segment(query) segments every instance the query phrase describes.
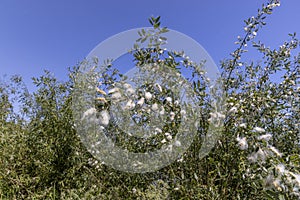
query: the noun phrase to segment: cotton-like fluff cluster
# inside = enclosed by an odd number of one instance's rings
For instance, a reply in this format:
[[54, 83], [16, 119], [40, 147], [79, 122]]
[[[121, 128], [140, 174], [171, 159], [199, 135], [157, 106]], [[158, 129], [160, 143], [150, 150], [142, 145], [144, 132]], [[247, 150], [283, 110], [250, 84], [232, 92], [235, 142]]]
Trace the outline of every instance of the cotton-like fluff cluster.
[[121, 89], [125, 92], [123, 93], [127, 95], [125, 96], [130, 96], [134, 94], [135, 93], [135, 89], [133, 88], [131, 84], [128, 83], [124, 83], [121, 87], [123, 88]]
[[281, 163], [279, 164], [275, 167], [279, 174], [282, 175], [284, 174], [286, 170], [285, 169], [285, 165]]
[[176, 140], [174, 144], [175, 146], [180, 147], [181, 146], [181, 142], [177, 140]]
[[99, 118], [98, 120], [96, 113], [97, 115], [97, 110], [94, 108], [90, 108], [84, 112], [82, 117], [81, 120], [85, 120], [85, 122], [92, 123], [99, 123]]
[[144, 97], [143, 97], [139, 99], [137, 103], [137, 105], [142, 106], [143, 105], [145, 101]]
[[186, 110], [181, 110], [180, 112], [182, 119], [186, 120], [184, 119], [188, 118], [186, 116]]
[[119, 100], [122, 96], [119, 90], [119, 88], [115, 88], [117, 87], [110, 89], [108, 92], [108, 94], [111, 94], [111, 98], [114, 100]]
[[172, 98], [171, 97], [167, 97], [166, 100], [168, 103], [172, 103]]
[[240, 128], [247, 128], [247, 124], [246, 123], [242, 123], [238, 125]]
[[172, 137], [170, 133], [166, 132], [165, 135], [168, 140], [172, 140]]
[[132, 88], [128, 88], [127, 90], [126, 88], [126, 94], [129, 95], [133, 95], [135, 92], [136, 91]]
[[175, 113], [174, 112], [170, 112], [170, 120], [173, 121], [175, 117]]
[[156, 103], [152, 104], [151, 108], [153, 111], [157, 111], [158, 109], [158, 105], [159, 104]]
[[259, 160], [263, 161], [263, 163], [266, 159], [268, 155], [265, 151], [260, 148], [259, 149], [257, 152], [253, 153], [249, 156], [248, 157], [249, 162], [254, 163], [258, 161]]
[[108, 89], [108, 94], [110, 94], [114, 93], [119, 92], [119, 88], [115, 88], [117, 87], [113, 88], [109, 90]]
[[275, 188], [279, 191], [282, 191], [282, 187], [281, 180], [278, 178], [277, 178], [272, 182], [274, 183], [272, 183]]
[[234, 114], [238, 111], [237, 106], [236, 108], [235, 106], [231, 108], [228, 112], [228, 114]]
[[238, 143], [239, 148], [242, 150], [246, 150], [248, 147], [248, 145], [246, 137], [240, 138], [239, 135], [236, 139]]
[[150, 100], [152, 98], [152, 94], [150, 92], [146, 92], [145, 95], [146, 100]]
[[265, 131], [266, 130], [260, 127], [255, 127], [253, 130], [253, 132], [260, 133], [264, 133]]
[[153, 86], [155, 86], [157, 88], [159, 92], [162, 92], [163, 91], [161, 86], [157, 83]]
[[109, 124], [110, 119], [110, 115], [108, 111], [106, 110], [104, 110], [100, 112], [100, 118], [99, 116], [100, 123], [101, 125], [106, 126]]
[[276, 156], [281, 157], [282, 155], [282, 153], [277, 149], [273, 146], [268, 145], [270, 146], [268, 146], [269, 148]]
[[272, 137], [272, 134], [263, 134], [265, 135], [258, 136], [257, 139], [260, 140], [268, 142]]
[[161, 107], [161, 111], [160, 109], [159, 113], [162, 117], [165, 113], [165, 111], [164, 107]]
[[216, 126], [221, 126], [223, 124], [224, 120], [226, 117], [225, 115], [219, 112], [210, 112], [212, 113], [208, 113], [210, 114], [210, 118], [208, 120], [209, 122], [214, 124]]
[[155, 128], [155, 135], [162, 133], [162, 130], [159, 128]]
[[91, 108], [87, 110], [83, 113], [82, 120], [89, 118], [92, 116], [95, 116], [96, 112], [97, 112], [95, 108]]
[[290, 172], [288, 173], [294, 177], [294, 182], [298, 185], [296, 186], [300, 187], [300, 174], [296, 174], [292, 172]]
[[210, 115], [210, 121], [214, 119], [224, 120], [226, 116], [223, 114], [219, 112], [217, 112], [211, 113], [213, 112], [209, 113]]
[[293, 187], [293, 194], [299, 197], [300, 197], [299, 189], [300, 187], [300, 174], [294, 173], [288, 170], [284, 164], [280, 163], [274, 167], [277, 172], [279, 176], [275, 177], [272, 175], [268, 175], [265, 180], [265, 186], [269, 188], [273, 188], [279, 191], [282, 191], [287, 188], [288, 185]]
[[124, 108], [127, 110], [129, 109], [130, 110], [135, 108], [135, 102], [134, 101], [130, 99], [126, 104]]
[[97, 110], [94, 108], [90, 108], [84, 112], [82, 117], [81, 120], [87, 120], [91, 123], [99, 123], [103, 126], [107, 126], [109, 124], [110, 116], [108, 111], [106, 110], [101, 111], [98, 119], [97, 116]]

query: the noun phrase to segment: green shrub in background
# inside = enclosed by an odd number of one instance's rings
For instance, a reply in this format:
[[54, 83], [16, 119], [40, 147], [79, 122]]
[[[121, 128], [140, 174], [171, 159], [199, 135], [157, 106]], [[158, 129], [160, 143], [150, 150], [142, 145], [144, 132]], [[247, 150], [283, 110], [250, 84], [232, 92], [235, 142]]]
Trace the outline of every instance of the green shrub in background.
[[[195, 72], [194, 79], [190, 80], [193, 85], [193, 90], [198, 94], [203, 113], [198, 134], [188, 151], [174, 163], [153, 173], [133, 174], [117, 171], [102, 164], [94, 158], [82, 144], [76, 133], [72, 116], [72, 93], [77, 74], [81, 73], [78, 67], [71, 68], [67, 82], [60, 82], [49, 72], [38, 78], [33, 79], [37, 89], [33, 94], [28, 92], [20, 77], [12, 77], [11, 81], [2, 83], [0, 87], [0, 199], [298, 199], [300, 184], [299, 132], [300, 94], [300, 56], [297, 52], [299, 44], [295, 34], [290, 34], [290, 39], [276, 49], [267, 48], [263, 43], [255, 40], [258, 30], [265, 25], [265, 18], [279, 4], [271, 0], [259, 10], [257, 15], [245, 21], [245, 36], [238, 38], [236, 50], [231, 54], [231, 58], [224, 60], [221, 64], [224, 87], [227, 97], [227, 111], [224, 116], [224, 129], [221, 137], [209, 155], [202, 159], [198, 157], [202, 137], [205, 136], [209, 122], [219, 115], [211, 111], [205, 78], [196, 64], [191, 62], [183, 53], [171, 52], [167, 55], [154, 40], [152, 48], [139, 50], [138, 45], [143, 42], [150, 42], [151, 33], [144, 32], [138, 41], [133, 52], [136, 64], [163, 62], [171, 68], [182, 67]], [[253, 62], [246, 62], [248, 48], [253, 48], [261, 53], [261, 61], [257, 63]], [[109, 88], [119, 74], [111, 65], [103, 80]], [[143, 151], [144, 146], [139, 146], [125, 138], [120, 137], [121, 144], [136, 151]], [[160, 32], [164, 32], [167, 28], [161, 28], [159, 18], [150, 18], [151, 23], [160, 37]], [[176, 132], [176, 123], [168, 126], [162, 133], [171, 130]], [[274, 77], [279, 72], [283, 74], [280, 81], [274, 81]], [[100, 111], [110, 104], [102, 104], [96, 108]], [[17, 104], [21, 106], [17, 113], [12, 107]], [[157, 142], [166, 139], [161, 134], [157, 138]]]

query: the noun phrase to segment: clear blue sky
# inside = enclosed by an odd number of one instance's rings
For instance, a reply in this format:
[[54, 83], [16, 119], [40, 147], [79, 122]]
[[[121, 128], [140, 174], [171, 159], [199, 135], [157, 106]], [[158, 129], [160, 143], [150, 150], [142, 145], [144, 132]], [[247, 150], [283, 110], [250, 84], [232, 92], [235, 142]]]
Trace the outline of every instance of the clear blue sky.
[[[48, 69], [61, 79], [65, 78], [67, 74], [67, 67], [76, 65], [80, 61], [100, 42], [113, 35], [126, 30], [139, 27], [149, 26], [148, 17], [160, 15], [162, 20], [162, 25], [181, 32], [193, 38], [203, 46], [217, 63], [228, 56], [235, 46], [236, 36], [243, 34], [243, 20], [256, 14], [257, 10], [265, 0], [229, 0], [225, 1], [219, 0], [153, 0], [149, 1], [139, 0], [10, 0], [0, 0], [0, 66], [1, 72], [0, 76], [16, 74], [22, 75], [31, 88], [30, 77], [41, 75], [44, 69]], [[275, 9], [274, 13], [267, 20], [267, 26], [258, 33], [259, 38], [269, 46], [276, 47], [288, 38], [287, 33], [300, 32], [300, 0], [287, 0], [281, 2], [281, 6]]]

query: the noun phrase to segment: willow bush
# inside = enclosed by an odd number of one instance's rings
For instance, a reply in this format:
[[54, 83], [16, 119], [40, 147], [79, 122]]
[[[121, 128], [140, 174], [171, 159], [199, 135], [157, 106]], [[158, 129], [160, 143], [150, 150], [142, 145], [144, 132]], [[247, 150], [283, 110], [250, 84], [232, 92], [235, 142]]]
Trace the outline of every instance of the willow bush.
[[[290, 34], [289, 39], [276, 49], [270, 49], [262, 42], [256, 40], [256, 36], [266, 24], [265, 19], [280, 3], [271, 0], [258, 11], [257, 15], [245, 20], [244, 35], [238, 37], [236, 50], [226, 59], [220, 63], [222, 81], [226, 97], [226, 113], [214, 113], [210, 104], [210, 97], [207, 91], [207, 79], [201, 68], [201, 63], [194, 63], [182, 52], [170, 52], [160, 47], [167, 39], [162, 36], [168, 29], [160, 26], [160, 19], [152, 17], [149, 21], [154, 28], [154, 32], [141, 31], [141, 35], [131, 52], [136, 65], [161, 63], [179, 73], [184, 69], [190, 70], [192, 75], [188, 79], [198, 97], [198, 104], [202, 113], [197, 134], [191, 146], [183, 155], [170, 165], [152, 173], [127, 173], [115, 170], [94, 158], [78, 137], [72, 113], [72, 96], [77, 75], [81, 72], [79, 66], [86, 65], [99, 65], [96, 60], [83, 62], [69, 70], [69, 79], [64, 82], [59, 81], [48, 71], [41, 77], [32, 79], [37, 89], [32, 94], [28, 92], [21, 77], [15, 76], [8, 81], [2, 81], [0, 88], [0, 124], [0, 158], [0, 199], [295, 199], [299, 198], [300, 178], [299, 138], [300, 88], [300, 55], [297, 51], [300, 46], [295, 34]], [[171, 97], [172, 93], [167, 87], [149, 84], [142, 86], [146, 89], [136, 93], [136, 98], [128, 101], [123, 109], [137, 109], [135, 117], [137, 123], [146, 123], [148, 111], [161, 110], [158, 105], [164, 104], [163, 110], [168, 113], [170, 122], [161, 130], [157, 130], [154, 140], [134, 140], [112, 126], [110, 127], [116, 135], [111, 135], [119, 145], [135, 152], [144, 152], [161, 146], [174, 138], [180, 119], [184, 114]], [[94, 109], [86, 111], [85, 116], [96, 111], [103, 125], [109, 125], [109, 117], [105, 111], [114, 103], [109, 100], [120, 97], [116, 84], [122, 76], [114, 67], [113, 62], [107, 62], [105, 71], [102, 75]], [[209, 123], [217, 118], [225, 123], [221, 136], [212, 150], [206, 157], [200, 159], [198, 155], [202, 140], [206, 133]], [[247, 57], [247, 49], [255, 49], [262, 56], [256, 60]], [[149, 43], [149, 48], [139, 48], [140, 43]], [[149, 107], [136, 107], [145, 104]]]

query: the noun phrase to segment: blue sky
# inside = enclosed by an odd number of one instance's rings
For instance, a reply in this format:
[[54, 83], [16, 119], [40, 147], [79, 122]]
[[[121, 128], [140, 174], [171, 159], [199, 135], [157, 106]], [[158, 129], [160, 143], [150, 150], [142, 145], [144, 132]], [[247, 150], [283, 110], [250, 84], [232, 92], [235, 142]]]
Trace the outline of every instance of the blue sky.
[[[257, 10], [264, 1], [260, 0], [229, 0], [225, 1], [217, 0], [188, 0], [184, 1], [174, 0], [153, 0], [149, 1], [135, 0], [60, 0], [0, 0], [0, 66], [1, 72], [0, 76], [18, 74], [23, 76], [26, 83], [32, 88], [30, 77], [42, 75], [44, 69], [50, 70], [60, 79], [64, 79], [67, 75], [67, 67], [74, 66], [84, 58], [100, 42], [113, 35], [126, 30], [134, 28], [149, 26], [148, 19], [151, 15], [161, 15], [162, 25], [181, 32], [191, 37], [201, 44], [208, 52], [216, 63], [228, 56], [235, 47], [236, 36], [243, 34], [243, 20], [256, 14]], [[267, 18], [267, 26], [258, 33], [258, 39], [262, 40], [268, 46], [275, 48], [288, 38], [288, 33], [298, 32], [300, 35], [300, 0], [295, 0], [281, 1], [281, 6], [275, 9], [273, 14]]]

